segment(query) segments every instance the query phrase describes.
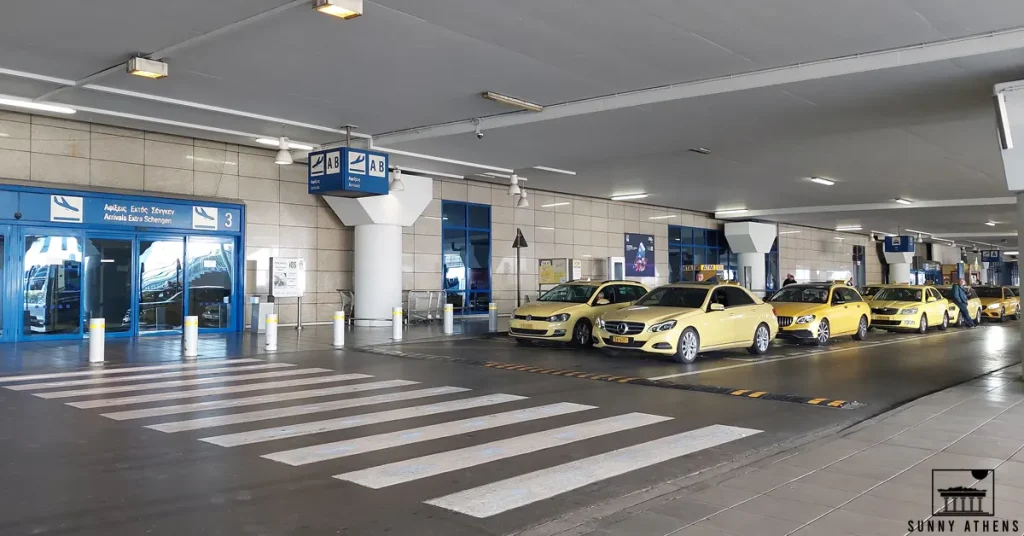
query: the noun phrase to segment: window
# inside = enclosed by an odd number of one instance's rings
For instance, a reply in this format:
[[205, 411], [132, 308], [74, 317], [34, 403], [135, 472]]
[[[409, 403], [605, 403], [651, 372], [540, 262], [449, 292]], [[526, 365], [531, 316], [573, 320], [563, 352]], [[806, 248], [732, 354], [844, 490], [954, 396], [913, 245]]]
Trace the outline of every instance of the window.
[[724, 235], [717, 230], [713, 230], [680, 226], [669, 226], [669, 275], [671, 283], [686, 281], [694, 281], [696, 271], [693, 266], [705, 264], [727, 264], [726, 243]]
[[724, 293], [725, 301], [726, 308], [750, 305], [754, 305], [755, 301], [751, 298], [749, 294], [741, 288], [734, 286], [720, 287], [716, 292], [716, 293], [720, 291]]
[[441, 288], [447, 292], [447, 302], [453, 304], [454, 309], [461, 314], [486, 313], [491, 297], [491, 241], [490, 206], [448, 201], [442, 201], [442, 275]]
[[918, 302], [922, 301], [922, 291], [919, 289], [893, 287], [881, 289], [875, 297], [875, 301], [903, 301]]
[[854, 290], [850, 288], [840, 288], [836, 290], [838, 290], [843, 300], [848, 303], [861, 302], [863, 300], [859, 294]]
[[646, 293], [643, 288], [635, 285], [620, 285], [615, 287], [615, 299], [612, 303], [626, 303], [636, 301]]
[[823, 304], [827, 301], [829, 292], [827, 287], [794, 284], [786, 287], [779, 291], [767, 301], [772, 302], [809, 303]]
[[588, 285], [566, 284], [559, 285], [548, 291], [538, 299], [539, 301], [546, 302], [555, 302], [578, 303], [578, 304], [587, 303], [594, 294], [598, 287]]
[[657, 306], [683, 308], [701, 308], [709, 291], [703, 288], [689, 287], [661, 287], [645, 295], [637, 304], [643, 306]]

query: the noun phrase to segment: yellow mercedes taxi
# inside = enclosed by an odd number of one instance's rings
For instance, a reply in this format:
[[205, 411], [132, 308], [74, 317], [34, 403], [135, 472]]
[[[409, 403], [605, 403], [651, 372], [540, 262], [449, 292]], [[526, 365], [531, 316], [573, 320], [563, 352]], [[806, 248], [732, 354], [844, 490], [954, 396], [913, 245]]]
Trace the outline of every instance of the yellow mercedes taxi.
[[599, 316], [628, 306], [647, 293], [648, 289], [639, 283], [632, 281], [576, 281], [559, 285], [543, 294], [537, 301], [525, 304], [516, 309], [510, 322], [509, 334], [520, 343], [535, 341], [571, 342], [578, 346], [589, 346], [592, 342], [593, 325]]
[[[945, 285], [936, 287], [940, 294], [949, 301], [950, 320], [958, 327], [963, 327], [965, 321], [961, 313], [959, 308], [953, 300], [952, 285]], [[976, 324], [981, 323], [983, 304], [976, 292], [972, 287], [963, 287], [968, 297], [968, 301], [967, 305], [970, 316]]]
[[873, 326], [890, 331], [899, 330], [915, 330], [924, 334], [931, 325], [943, 330], [947, 329], [951, 316], [949, 311], [950, 303], [932, 286], [893, 285], [880, 290], [870, 302]]
[[834, 336], [852, 335], [855, 340], [866, 340], [871, 323], [871, 312], [870, 307], [856, 290], [842, 282], [827, 282], [823, 283], [791, 284], [776, 292], [768, 301], [778, 318], [780, 338], [825, 344]]
[[778, 329], [775, 316], [770, 305], [766, 304], [742, 287], [734, 284], [706, 283], [681, 283], [658, 287], [643, 297], [633, 306], [609, 313], [598, 319], [594, 334], [596, 346], [600, 348], [634, 350], [653, 354], [670, 355], [679, 363], [693, 363], [699, 352], [732, 348], [747, 348], [751, 354], [765, 354]]
[[985, 318], [994, 320], [1005, 321], [1011, 317], [1019, 319], [1021, 314], [1019, 301], [1019, 297], [1015, 296], [1010, 287], [990, 286], [977, 286], [973, 288], [980, 299], [983, 309], [983, 314]]

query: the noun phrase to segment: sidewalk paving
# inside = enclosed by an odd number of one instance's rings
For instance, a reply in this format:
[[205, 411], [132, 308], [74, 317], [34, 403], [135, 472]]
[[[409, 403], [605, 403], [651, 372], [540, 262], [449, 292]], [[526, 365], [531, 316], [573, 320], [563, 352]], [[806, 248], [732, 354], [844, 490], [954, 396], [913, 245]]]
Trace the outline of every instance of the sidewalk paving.
[[[908, 521], [929, 520], [932, 508], [932, 469], [995, 469], [994, 518], [932, 517], [932, 521], [946, 520], [947, 533], [963, 533], [965, 520], [1019, 520], [1017, 535], [1024, 529], [1024, 387], [1018, 365], [925, 397], [858, 425], [842, 433], [760, 461], [702, 483], [651, 499], [599, 520], [581, 525], [561, 534], [601, 536], [726, 536], [730, 535], [784, 536], [887, 536], [908, 534]], [[955, 530], [948, 531], [949, 520], [955, 520]]]

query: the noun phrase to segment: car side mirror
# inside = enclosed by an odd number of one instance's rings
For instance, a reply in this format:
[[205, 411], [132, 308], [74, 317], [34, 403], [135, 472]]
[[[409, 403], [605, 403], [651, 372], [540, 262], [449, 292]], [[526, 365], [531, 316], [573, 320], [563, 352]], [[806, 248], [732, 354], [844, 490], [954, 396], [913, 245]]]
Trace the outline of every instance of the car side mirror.
[[713, 312], [714, 311], [724, 311], [726, 307], [722, 304], [717, 303], [713, 303], [709, 305], [709, 310]]
[[926, 302], [930, 303], [936, 301], [934, 297], [929, 296], [929, 297], [926, 298]]
[[832, 305], [836, 306], [839, 305], [843, 305], [846, 303], [845, 300], [836, 298], [838, 299], [833, 299], [832, 304]]

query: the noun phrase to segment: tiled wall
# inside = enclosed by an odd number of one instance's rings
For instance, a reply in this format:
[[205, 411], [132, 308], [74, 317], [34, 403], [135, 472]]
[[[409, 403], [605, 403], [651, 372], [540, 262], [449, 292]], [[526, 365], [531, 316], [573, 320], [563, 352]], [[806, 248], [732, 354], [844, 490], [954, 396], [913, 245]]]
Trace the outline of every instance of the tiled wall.
[[[319, 198], [307, 194], [305, 165], [280, 166], [273, 163], [274, 151], [46, 117], [0, 112], [0, 178], [79, 189], [117, 189], [129, 193], [184, 197], [194, 196], [247, 204], [246, 295], [267, 293], [268, 259], [273, 256], [302, 256], [308, 265], [307, 293], [303, 305], [303, 321], [329, 321], [340, 300], [336, 288], [351, 288], [353, 234]], [[282, 323], [294, 323], [299, 309], [295, 299], [281, 299], [277, 309]]]
[[841, 278], [847, 278], [854, 273], [854, 263], [852, 259], [852, 247], [856, 245], [865, 246], [866, 279], [868, 283], [877, 283], [882, 281], [881, 264], [870, 238], [862, 235], [835, 232], [788, 225], [779, 225], [779, 236], [780, 264], [780, 277], [784, 278], [790, 273], [794, 274], [799, 282], [831, 280]]

